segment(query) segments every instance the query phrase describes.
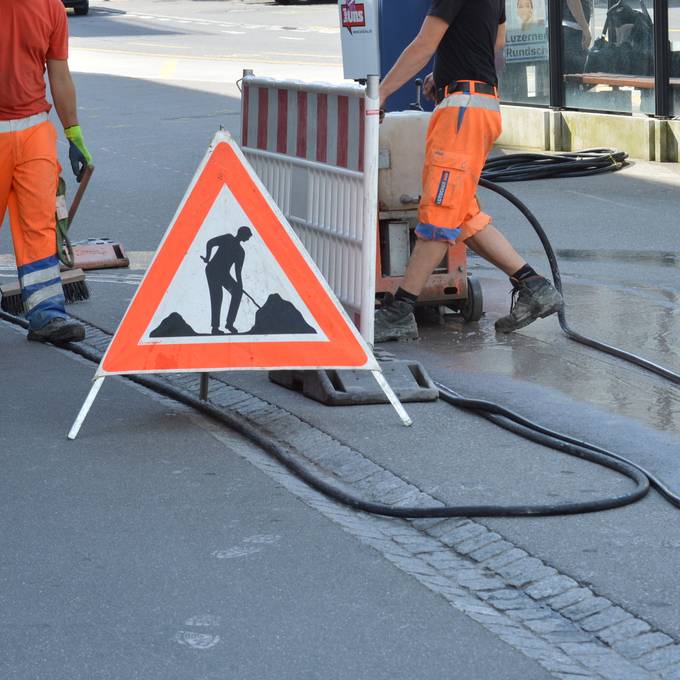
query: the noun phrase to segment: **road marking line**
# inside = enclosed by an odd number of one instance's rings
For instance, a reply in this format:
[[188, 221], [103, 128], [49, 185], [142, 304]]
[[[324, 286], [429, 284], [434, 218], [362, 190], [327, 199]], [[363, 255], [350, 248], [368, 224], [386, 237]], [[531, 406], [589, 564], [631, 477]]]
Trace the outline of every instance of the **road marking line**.
[[191, 46], [183, 45], [174, 45], [158, 43], [138, 42], [134, 42], [130, 41], [126, 43], [127, 45], [145, 47], [155, 47], [169, 49], [180, 49], [184, 50], [187, 49], [191, 49]]
[[161, 77], [171, 77], [176, 73], [178, 61], [177, 59], [167, 59], [162, 65], [160, 69], [160, 73]]
[[[247, 61], [261, 63], [271, 63], [273, 58], [281, 57], [310, 58], [324, 60], [326, 66], [337, 66], [341, 64], [340, 59], [330, 60], [327, 55], [304, 53], [269, 52], [258, 55], [236, 53], [228, 55], [203, 56], [195, 55], [182, 55], [179, 59], [197, 61]], [[177, 55], [169, 54], [100, 48], [82, 47], [75, 45], [74, 49], [85, 52], [131, 56], [165, 58], [176, 59]], [[306, 62], [295, 61], [285, 61], [286, 65], [310, 65]], [[277, 59], [273, 63], [278, 63]]]
[[262, 24], [250, 24], [244, 23], [226, 22], [222, 20], [213, 20], [177, 17], [169, 15], [153, 15], [139, 14], [132, 12], [128, 12], [122, 15], [117, 15], [110, 17], [113, 19], [125, 20], [125, 18], [132, 18], [148, 20], [155, 20], [165, 22], [174, 22], [184, 24], [192, 24], [208, 26], [229, 27], [238, 27], [250, 30], [269, 30], [273, 31], [290, 30], [294, 30], [302, 32], [337, 33], [341, 32], [339, 28], [323, 26], [303, 26], [297, 27]]

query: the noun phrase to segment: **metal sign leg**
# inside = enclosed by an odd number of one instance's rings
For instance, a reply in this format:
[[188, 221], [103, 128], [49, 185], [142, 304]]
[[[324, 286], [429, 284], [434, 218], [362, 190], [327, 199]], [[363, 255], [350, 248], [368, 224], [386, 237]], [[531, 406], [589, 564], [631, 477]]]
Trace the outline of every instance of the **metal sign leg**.
[[201, 373], [200, 376], [199, 399], [203, 401], [207, 401], [209, 396], [209, 385], [210, 373]]
[[104, 376], [100, 376], [95, 378], [89, 392], [71, 429], [67, 435], [68, 439], [73, 440], [76, 438], [83, 423], [92, 406], [95, 399], [104, 381]]
[[372, 371], [373, 374], [377, 382], [398, 414], [402, 422], [406, 427], [410, 426], [414, 423], [406, 411], [384, 376], [382, 372], [378, 371]]

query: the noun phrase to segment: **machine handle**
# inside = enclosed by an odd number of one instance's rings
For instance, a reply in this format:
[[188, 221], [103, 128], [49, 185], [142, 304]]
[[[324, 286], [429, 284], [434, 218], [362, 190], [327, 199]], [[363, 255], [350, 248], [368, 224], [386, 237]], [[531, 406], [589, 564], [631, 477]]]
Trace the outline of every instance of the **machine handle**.
[[424, 111], [422, 104], [423, 81], [420, 77], [415, 80], [416, 92], [416, 101], [410, 105], [410, 109], [418, 111]]

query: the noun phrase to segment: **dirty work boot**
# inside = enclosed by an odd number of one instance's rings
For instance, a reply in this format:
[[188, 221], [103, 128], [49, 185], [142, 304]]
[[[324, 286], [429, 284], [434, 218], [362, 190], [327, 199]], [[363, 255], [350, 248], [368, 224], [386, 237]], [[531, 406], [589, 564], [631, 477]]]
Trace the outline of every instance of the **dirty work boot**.
[[547, 279], [541, 276], [532, 276], [520, 281], [515, 279], [511, 279], [513, 286], [511, 308], [510, 314], [499, 319], [495, 323], [496, 332], [509, 333], [524, 327], [537, 319], [546, 317], [562, 309], [564, 303], [561, 295]]
[[85, 338], [85, 329], [81, 324], [73, 320], [58, 317], [53, 319], [40, 329], [34, 330], [29, 330], [27, 338], [29, 341], [44, 342], [50, 342], [54, 344], [62, 344], [70, 342], [80, 341]]
[[403, 339], [418, 339], [418, 333], [417, 324], [413, 312], [413, 306], [408, 300], [392, 300], [385, 303], [375, 312], [374, 327], [374, 343]]

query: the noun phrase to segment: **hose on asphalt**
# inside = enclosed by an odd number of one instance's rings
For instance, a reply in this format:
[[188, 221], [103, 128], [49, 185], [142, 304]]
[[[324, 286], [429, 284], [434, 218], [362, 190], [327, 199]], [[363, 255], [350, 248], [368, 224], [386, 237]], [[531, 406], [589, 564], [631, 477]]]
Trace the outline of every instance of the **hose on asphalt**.
[[[300, 463], [286, 446], [240, 417], [155, 378], [141, 375], [125, 375], [133, 382], [186, 405], [236, 431], [270, 454], [296, 476], [312, 488], [342, 504], [367, 513], [398, 518], [495, 517], [550, 516], [588, 513], [621, 507], [635, 502], [646, 496], [650, 488], [649, 475], [636, 464], [622, 457], [584, 442], [580, 442], [533, 423], [501, 406], [486, 401], [462, 399], [452, 389], [439, 385], [440, 395], [444, 401], [483, 416], [515, 434], [558, 451], [612, 470], [634, 481], [634, 488], [618, 495], [585, 501], [544, 504], [526, 504], [504, 505], [497, 504], [419, 507], [394, 506], [363, 499], [322, 478], [308, 466]], [[80, 343], [71, 343], [65, 346], [78, 355], [97, 363], [102, 359], [100, 354]], [[0, 318], [26, 328], [25, 320], [0, 310]], [[680, 498], [673, 496], [674, 500], [680, 508]]]
[[[317, 491], [345, 505], [368, 513], [399, 518], [490, 517], [532, 517], [590, 513], [625, 506], [644, 498], [653, 486], [673, 506], [680, 508], [680, 497], [652, 473], [625, 457], [592, 444], [549, 429], [491, 401], [465, 398], [446, 385], [437, 384], [440, 398], [447, 403], [480, 416], [523, 438], [565, 454], [605, 467], [634, 481], [634, 488], [624, 493], [587, 501], [540, 504], [497, 504], [415, 507], [388, 505], [363, 499], [327, 481], [298, 461], [286, 446], [239, 417], [155, 378], [133, 375], [127, 377], [137, 383], [187, 405], [238, 432], [274, 457], [292, 473]], [[578, 334], [570, 329], [566, 321], [566, 315], [563, 310], [560, 314], [560, 324], [564, 332], [572, 339], [652, 371], [676, 384], [680, 381], [680, 376], [645, 359]], [[532, 225], [544, 247], [549, 260], [556, 287], [562, 292], [560, 272], [554, 252], [545, 232], [533, 213], [513, 194], [482, 178], [480, 185], [495, 192], [515, 205]], [[99, 362], [100, 355], [83, 345], [71, 343], [69, 349], [92, 361]], [[0, 318], [26, 327], [26, 321], [0, 310]]]
[[559, 177], [580, 177], [618, 170], [626, 165], [627, 153], [613, 149], [596, 148], [573, 152], [562, 152], [558, 154], [520, 153], [488, 158], [483, 169], [482, 178], [497, 183], [502, 182], [521, 181]]

